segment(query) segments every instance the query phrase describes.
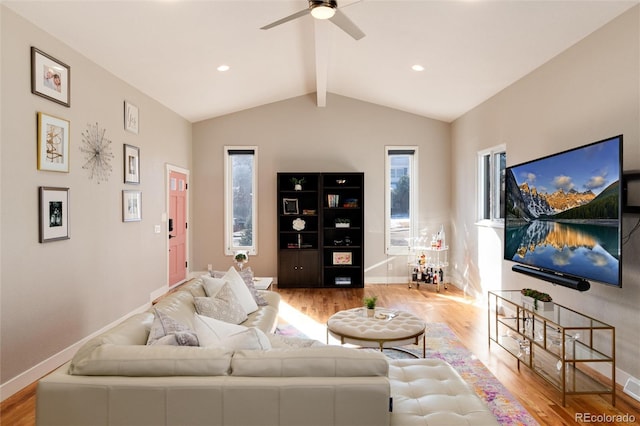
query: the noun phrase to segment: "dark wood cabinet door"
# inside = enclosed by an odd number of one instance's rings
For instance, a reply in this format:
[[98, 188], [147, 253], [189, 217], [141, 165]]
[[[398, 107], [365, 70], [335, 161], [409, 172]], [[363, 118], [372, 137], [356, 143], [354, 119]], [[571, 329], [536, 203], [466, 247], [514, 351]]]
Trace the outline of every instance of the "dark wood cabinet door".
[[278, 277], [278, 286], [283, 288], [302, 287], [318, 287], [321, 282], [317, 250], [299, 250], [291, 249], [289, 250], [281, 250], [279, 254]]
[[298, 259], [297, 250], [281, 250], [278, 257], [278, 286], [284, 288], [296, 287], [297, 279], [297, 269], [295, 269], [298, 263]]
[[317, 250], [299, 250], [298, 274], [299, 284], [303, 287], [317, 287], [321, 285], [321, 281]]

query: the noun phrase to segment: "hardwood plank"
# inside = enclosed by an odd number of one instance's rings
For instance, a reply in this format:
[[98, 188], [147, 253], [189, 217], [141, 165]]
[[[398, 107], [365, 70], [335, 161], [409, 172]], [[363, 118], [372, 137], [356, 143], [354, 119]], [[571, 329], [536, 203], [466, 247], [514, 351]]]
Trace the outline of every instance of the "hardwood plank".
[[[561, 407], [561, 397], [558, 391], [526, 367], [517, 368], [516, 360], [504, 350], [493, 344], [489, 349], [487, 335], [487, 315], [485, 303], [478, 303], [466, 296], [464, 292], [452, 286], [438, 293], [432, 285], [422, 285], [418, 288], [408, 288], [406, 284], [366, 285], [364, 289], [273, 289], [281, 294], [283, 302], [320, 324], [325, 324], [329, 317], [340, 310], [361, 306], [364, 295], [378, 295], [378, 305], [390, 308], [407, 310], [423, 318], [428, 322], [442, 322], [447, 324], [468, 349], [476, 355], [541, 425], [576, 425], [576, 413], [621, 415], [628, 414], [635, 416], [635, 423], [609, 422], [590, 422], [589, 425], [619, 425], [640, 424], [640, 404], [622, 392], [622, 388], [618, 385], [616, 407], [611, 406], [611, 396], [589, 395], [567, 396], [567, 407]], [[0, 406], [0, 425], [35, 426], [35, 396], [36, 382], [6, 400]]]

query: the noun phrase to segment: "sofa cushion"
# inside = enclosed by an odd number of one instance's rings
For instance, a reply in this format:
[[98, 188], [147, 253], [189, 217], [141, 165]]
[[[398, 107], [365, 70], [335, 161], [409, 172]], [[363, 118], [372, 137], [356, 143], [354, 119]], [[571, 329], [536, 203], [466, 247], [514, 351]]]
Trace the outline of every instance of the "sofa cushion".
[[[155, 310], [161, 311], [177, 321], [187, 326], [189, 329], [194, 330], [194, 326], [193, 321], [196, 310], [195, 308], [194, 297], [190, 291], [176, 291], [159, 300], [148, 312], [154, 313]], [[201, 286], [201, 281], [197, 283]]]
[[266, 306], [263, 306], [255, 312], [249, 314], [247, 320], [241, 324], [248, 327], [257, 327], [267, 334], [270, 334], [274, 332], [278, 321], [279, 305], [281, 297], [279, 293], [272, 291], [265, 291], [259, 290], [259, 293], [270, 303]]
[[[149, 336], [147, 341], [147, 345], [160, 344], [176, 344], [182, 346], [199, 346], [198, 340], [195, 332], [185, 325], [177, 321], [161, 311], [154, 309], [154, 313], [155, 317], [150, 330]], [[174, 337], [167, 339], [170, 336]]]
[[122, 345], [104, 344], [99, 346], [82, 358], [75, 356], [69, 368], [69, 374], [76, 375], [127, 376], [209, 376], [228, 375], [232, 351], [224, 348], [207, 348], [187, 346], [145, 345]]
[[388, 372], [388, 361], [382, 352], [326, 345], [321, 347], [295, 348], [291, 349], [281, 348], [264, 351], [239, 350], [234, 353], [231, 364], [231, 375], [236, 376], [269, 377], [346, 377], [369, 376], [386, 376]]
[[239, 324], [247, 319], [247, 313], [230, 287], [226, 281], [214, 297], [194, 297], [196, 310], [199, 314], [235, 324]]

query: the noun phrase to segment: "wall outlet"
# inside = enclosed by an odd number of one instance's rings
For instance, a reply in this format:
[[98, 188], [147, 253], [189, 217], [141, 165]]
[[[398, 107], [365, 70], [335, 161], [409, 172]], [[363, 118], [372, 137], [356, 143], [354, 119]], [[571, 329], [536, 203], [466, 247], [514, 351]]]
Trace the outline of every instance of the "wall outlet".
[[210, 271], [208, 272], [212, 271], [212, 264], [208, 264], [207, 267], [207, 271]]
[[161, 226], [159, 225], [155, 225], [154, 228], [154, 233], [156, 234], [160, 234], [161, 232]]
[[391, 263], [389, 263], [387, 264], [388, 268], [389, 271], [393, 270], [393, 264]]

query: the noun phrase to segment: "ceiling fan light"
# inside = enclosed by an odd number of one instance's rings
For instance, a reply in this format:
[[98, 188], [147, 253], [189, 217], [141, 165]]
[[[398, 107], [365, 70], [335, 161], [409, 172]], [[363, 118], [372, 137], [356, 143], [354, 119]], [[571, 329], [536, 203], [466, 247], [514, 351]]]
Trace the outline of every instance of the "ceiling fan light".
[[325, 19], [329, 19], [334, 16], [335, 12], [334, 8], [326, 5], [320, 4], [321, 5], [316, 5], [312, 7], [311, 11], [311, 15], [315, 18], [324, 20]]

